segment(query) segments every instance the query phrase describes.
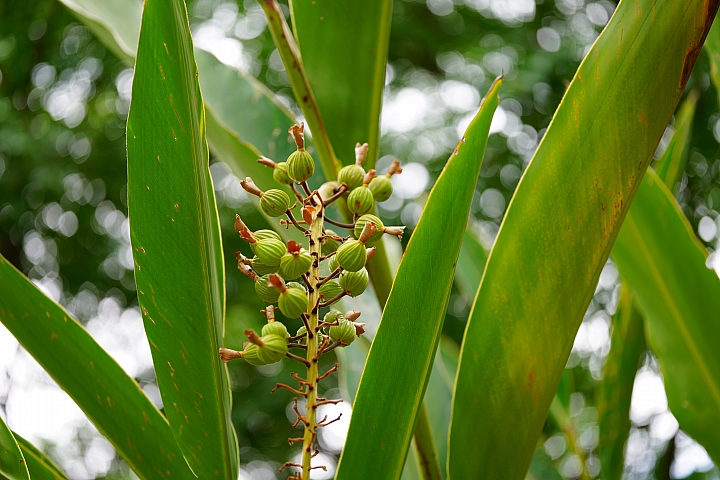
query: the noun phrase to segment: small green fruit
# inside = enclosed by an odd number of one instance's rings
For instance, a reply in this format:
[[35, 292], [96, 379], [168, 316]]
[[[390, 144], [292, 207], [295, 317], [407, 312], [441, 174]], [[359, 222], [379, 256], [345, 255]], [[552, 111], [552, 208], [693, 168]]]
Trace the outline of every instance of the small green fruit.
[[348, 240], [339, 247], [335, 256], [339, 265], [347, 271], [353, 272], [357, 272], [365, 266], [367, 255], [365, 245], [361, 242], [357, 240]]
[[266, 324], [262, 327], [261, 334], [264, 338], [267, 335], [276, 335], [282, 338], [289, 338], [289, 333], [285, 325], [281, 322], [277, 321], [273, 321]]
[[[307, 333], [307, 330], [305, 326], [303, 325], [298, 329], [296, 335], [294, 336], [298, 337]], [[299, 339], [297, 343], [304, 344], [306, 339], [306, 337], [301, 338], [303, 339]]]
[[244, 348], [243, 353], [243, 358], [250, 364], [255, 366], [259, 366], [266, 365], [260, 358], [259, 354], [260, 348], [256, 345], [252, 343], [247, 343]]
[[338, 295], [343, 292], [343, 288], [341, 288], [337, 281], [332, 280], [328, 281], [321, 286], [319, 290], [320, 294], [324, 297], [325, 301], [329, 301]]
[[304, 149], [299, 149], [291, 154], [287, 160], [288, 170], [288, 176], [297, 183], [306, 181], [313, 176], [315, 167], [312, 156]]
[[303, 289], [288, 285], [288, 287], [285, 292], [281, 293], [278, 299], [279, 308], [284, 315], [288, 318], [294, 318], [298, 317], [307, 310], [308, 302], [305, 290]]
[[334, 195], [339, 186], [339, 182], [332, 181], [331, 182], [327, 182], [323, 184], [319, 187], [318, 192], [323, 200], [326, 201]]
[[355, 339], [356, 335], [356, 331], [353, 323], [343, 318], [339, 320], [339, 325], [330, 327], [329, 330], [329, 335], [332, 341], [340, 341], [344, 345], [350, 345]]
[[260, 360], [265, 365], [275, 363], [282, 359], [288, 351], [287, 340], [283, 337], [273, 334], [262, 336], [263, 347], [259, 347], [258, 355]]
[[287, 185], [292, 185], [293, 181], [288, 174], [288, 167], [286, 162], [280, 162], [275, 165], [273, 172], [273, 177], [276, 182]]
[[261, 240], [255, 243], [255, 254], [261, 261], [267, 265], [279, 265], [282, 257], [287, 252], [287, 246], [280, 240], [267, 238], [269, 239]]
[[328, 261], [328, 267], [330, 270], [330, 272], [332, 272], [338, 268], [339, 264], [337, 258], [337, 254], [331, 257]]
[[255, 290], [257, 294], [265, 303], [269, 304], [273, 304], [277, 302], [279, 297], [280, 293], [277, 289], [269, 285], [268, 281], [269, 275], [265, 275], [257, 279], [255, 283]]
[[339, 172], [338, 177], [338, 181], [340, 184], [344, 183], [348, 185], [348, 190], [351, 191], [363, 185], [363, 181], [365, 176], [365, 171], [360, 165], [349, 165], [342, 168]]
[[[326, 237], [327, 238], [322, 239], [321, 244], [321, 251], [323, 255], [327, 255], [337, 250], [339, 246], [339, 242], [335, 239]], [[333, 230], [329, 229], [325, 229], [326, 235], [331, 235], [338, 236]]]
[[306, 292], [306, 290], [305, 286], [301, 283], [297, 282], [287, 282], [286, 286], [288, 287], [286, 288], [296, 288], [301, 289]]
[[284, 215], [290, 205], [290, 199], [287, 193], [278, 189], [270, 189], [263, 194], [260, 200], [260, 204], [263, 212], [272, 217], [278, 217]]
[[374, 206], [374, 200], [373, 195], [367, 186], [364, 186], [357, 188], [351, 192], [347, 200], [348, 209], [354, 214], [362, 215], [372, 210]]
[[368, 274], [366, 269], [363, 268], [356, 272], [346, 271], [341, 274], [338, 282], [340, 287], [351, 296], [354, 297], [358, 296], [364, 292], [368, 286], [369, 282]]
[[285, 253], [281, 259], [280, 264], [280, 273], [283, 278], [291, 279], [300, 277], [302, 274], [306, 273], [312, 264], [312, 257], [304, 248], [300, 248], [299, 250], [292, 252]]
[[255, 255], [252, 260], [252, 267], [255, 272], [260, 275], [268, 275], [272, 273], [277, 273], [280, 267], [279, 265], [268, 265], [264, 263]]
[[383, 202], [389, 199], [393, 192], [393, 188], [391, 180], [387, 176], [383, 175], [378, 177], [374, 177], [370, 182], [368, 186], [369, 189], [373, 195], [375, 201], [379, 202]]
[[[279, 241], [283, 241], [279, 234], [272, 230], [262, 229], [257, 231], [252, 233], [252, 234], [258, 242], [264, 240], [271, 239], [275, 239]], [[250, 243], [251, 250], [255, 253], [256, 243]]]
[[384, 226], [381, 220], [377, 216], [370, 214], [364, 214], [357, 220], [355, 225], [354, 232], [354, 237], [359, 238], [365, 225], [369, 221], [375, 223], [378, 231], [370, 237], [366, 244], [371, 246], [376, 244], [382, 238]]

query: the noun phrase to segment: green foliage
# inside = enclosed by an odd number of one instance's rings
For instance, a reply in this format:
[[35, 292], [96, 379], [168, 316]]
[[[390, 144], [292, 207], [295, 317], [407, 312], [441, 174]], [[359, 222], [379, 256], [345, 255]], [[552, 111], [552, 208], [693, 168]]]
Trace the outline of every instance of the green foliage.
[[4, 421], [0, 417], [0, 475], [9, 480], [30, 480], [27, 465], [22, 452], [14, 436]]

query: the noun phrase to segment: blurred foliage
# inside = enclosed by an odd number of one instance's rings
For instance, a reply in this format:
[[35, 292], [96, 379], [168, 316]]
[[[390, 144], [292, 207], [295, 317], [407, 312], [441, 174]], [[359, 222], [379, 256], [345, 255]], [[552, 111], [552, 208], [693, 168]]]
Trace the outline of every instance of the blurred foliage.
[[[57, 0], [37, 0], [33, 2], [0, 2], [0, 252], [85, 324], [103, 314], [108, 297], [121, 309], [137, 309], [127, 222], [125, 143], [124, 135], [132, 75], [131, 66], [112, 56]], [[501, 105], [493, 126], [472, 209], [482, 243], [489, 249], [514, 190], [582, 57], [613, 13], [614, 4], [605, 0], [395, 0], [394, 5], [378, 170], [382, 172], [395, 157], [405, 165], [406, 175], [399, 177], [395, 195], [379, 207], [385, 223], [415, 226], [430, 188], [495, 76], [505, 74]], [[567, 410], [576, 431], [577, 448], [568, 448], [566, 433], [548, 421], [531, 473], [535, 479], [579, 476], [577, 451], [581, 451], [590, 475], [598, 476], [596, 392], [610, 344], [611, 318], [617, 307], [619, 280], [614, 266], [608, 263], [578, 335], [558, 397]], [[249, 478], [267, 478], [297, 450], [288, 446], [290, 392], [268, 393], [277, 381], [288, 383], [293, 366], [285, 361], [273, 367], [256, 368], [238, 361], [229, 368], [234, 395], [233, 419], [239, 437], [241, 462]], [[188, 2], [195, 44], [254, 74], [298, 113], [281, 62], [256, 1], [197, 0]], [[701, 54], [687, 87], [700, 93], [686, 167], [673, 191], [691, 223], [712, 254], [707, 264], [720, 270], [720, 259], [714, 253], [720, 242], [720, 117], [717, 95], [710, 83], [708, 58]], [[226, 166], [218, 162], [211, 167], [223, 226], [228, 295], [227, 346], [241, 347], [243, 329], [260, 327], [262, 304], [232, 264], [236, 250], [251, 254], [230, 229], [234, 212], [239, 212], [253, 230], [265, 225]], [[700, 448], [681, 432], [657, 426], [668, 417], [660, 412], [645, 418], [634, 417], [626, 454], [625, 478], [683, 478], [693, 474], [679, 460]], [[71, 469], [91, 451], [98, 433], [80, 429], [73, 434], [73, 447], [39, 444], [76, 478], [131, 478], [127, 468], [117, 457], [103, 469]], [[472, 299], [453, 288], [444, 332], [459, 344]], [[155, 374], [146, 364], [134, 376], [151, 392]], [[13, 379], [0, 377], [0, 412], [4, 412]], [[641, 371], [658, 372], [655, 360], [648, 354]], [[658, 150], [661, 154], [673, 132], [669, 126]], [[692, 478], [717, 478], [712, 471]]]

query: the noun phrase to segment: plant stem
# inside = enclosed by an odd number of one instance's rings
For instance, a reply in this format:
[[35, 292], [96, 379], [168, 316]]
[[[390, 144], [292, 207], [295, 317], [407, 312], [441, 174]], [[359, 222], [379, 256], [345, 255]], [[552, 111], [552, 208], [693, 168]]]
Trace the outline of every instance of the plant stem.
[[424, 480], [443, 480], [442, 472], [430, 425], [430, 421], [428, 411], [423, 401], [420, 408], [414, 433], [413, 446], [415, 450], [421, 477]]
[[[318, 333], [316, 329], [318, 325], [318, 311], [316, 306], [319, 299], [319, 287], [318, 283], [319, 272], [318, 261], [314, 261], [308, 275], [310, 284], [308, 302], [308, 313], [307, 360], [309, 364], [307, 371], [306, 423], [303, 440], [302, 459], [302, 480], [309, 480], [313, 446], [316, 436], [316, 405], [318, 381], [318, 366], [319, 362], [318, 353]], [[321, 257], [321, 243], [320, 238], [323, 234], [323, 207], [321, 203], [315, 206], [318, 210], [312, 221], [310, 228], [310, 238], [309, 245], [310, 255], [317, 259]]]
[[316, 146], [326, 180], [334, 179], [342, 166], [340, 161], [335, 154], [308, 79], [304, 70], [299, 51], [292, 33], [276, 0], [258, 0], [266, 15], [270, 32], [285, 67], [295, 97], [305, 116], [313, 136], [313, 141]]

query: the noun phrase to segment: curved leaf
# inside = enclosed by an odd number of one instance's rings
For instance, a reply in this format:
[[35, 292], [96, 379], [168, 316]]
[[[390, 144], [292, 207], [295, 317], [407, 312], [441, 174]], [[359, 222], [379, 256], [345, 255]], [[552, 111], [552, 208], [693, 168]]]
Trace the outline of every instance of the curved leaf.
[[576, 334], [616, 236], [646, 168], [677, 103], [718, 6], [716, 2], [662, 0], [623, 1], [581, 65], [567, 91], [535, 155], [524, 174], [509, 207], [494, 246], [467, 325], [457, 379], [450, 436], [449, 475], [454, 480], [476, 478], [480, 471], [485, 479], [524, 479]]
[[48, 298], [0, 255], [0, 320], [19, 342], [85, 413], [98, 429], [113, 445], [121, 456], [142, 479], [156, 479], [159, 472], [170, 472], [173, 479], [191, 479], [196, 478], [187, 466], [165, 418], [139, 388], [138, 384], [103, 350], [84, 328], [57, 304]]
[[368, 142], [370, 146], [366, 163], [366, 169], [374, 168], [378, 153], [380, 132], [379, 124], [386, 69], [392, 10], [392, 0], [372, 0], [341, 2], [334, 0], [290, 0], [293, 29], [301, 54], [305, 70], [326, 124], [328, 135], [339, 158], [346, 164], [354, 163], [354, 147], [357, 142]]
[[[498, 103], [498, 92], [501, 82], [497, 80], [484, 100], [478, 113], [431, 191], [426, 206], [409, 242], [401, 262], [360, 382], [346, 444], [337, 470], [337, 479], [372, 478], [379, 473], [384, 478], [395, 479], [400, 477], [440, 336], [455, 267], [486, 145], [491, 120]], [[416, 294], [421, 290], [428, 293], [420, 301]]]
[[663, 178], [667, 186], [672, 190], [674, 186], [681, 178], [688, 155], [689, 148], [688, 141], [692, 131], [693, 119], [697, 102], [699, 96], [698, 91], [692, 90], [676, 113], [675, 132], [672, 137], [664, 154], [657, 162], [654, 167], [660, 177]]
[[0, 416], [0, 477], [10, 480], [30, 480], [27, 466], [22, 452], [14, 436], [2, 418]]
[[147, 0], [144, 8], [128, 123], [128, 206], [138, 297], [167, 417], [176, 440], [198, 477], [231, 479], [237, 476], [237, 447], [230, 416], [230, 400], [227, 371], [217, 353], [222, 341], [225, 301], [223, 258], [215, 198], [209, 171], [203, 105], [197, 78], [184, 0]]
[[14, 432], [15, 438], [21, 450], [26, 461], [29, 473], [32, 480], [67, 480], [67, 478], [60, 468], [42, 452], [29, 442]]
[[663, 182], [654, 172], [648, 171], [613, 250], [613, 258], [622, 276], [631, 287], [644, 318], [648, 344], [658, 358], [663, 375], [670, 409], [677, 419], [681, 428], [704, 446], [715, 461], [720, 462], [720, 430], [707, 426], [720, 424], [720, 353], [715, 342], [720, 335], [720, 324], [717, 320], [720, 309], [720, 280], [715, 272], [705, 266], [707, 253]]
[[704, 46], [705, 50], [708, 54], [710, 62], [710, 76], [717, 92], [718, 101], [720, 101], [720, 21], [719, 23], [715, 23], [708, 33]]

